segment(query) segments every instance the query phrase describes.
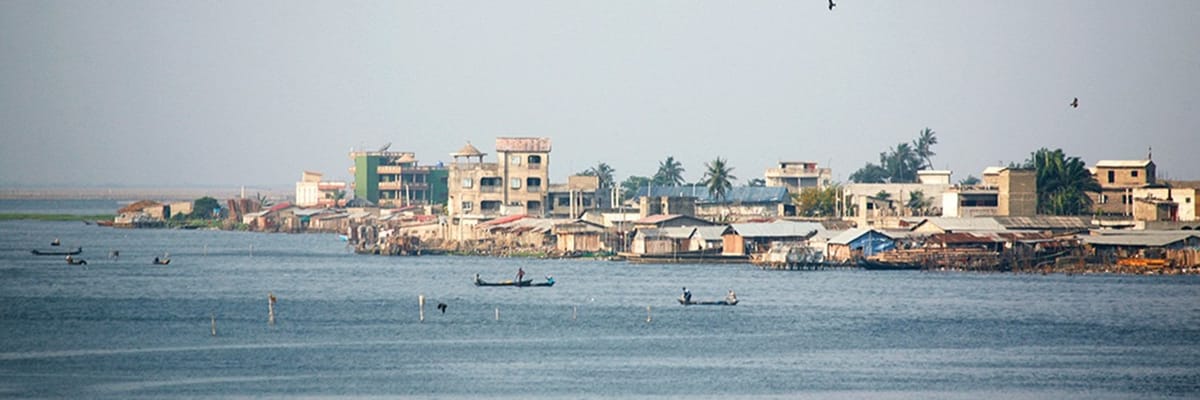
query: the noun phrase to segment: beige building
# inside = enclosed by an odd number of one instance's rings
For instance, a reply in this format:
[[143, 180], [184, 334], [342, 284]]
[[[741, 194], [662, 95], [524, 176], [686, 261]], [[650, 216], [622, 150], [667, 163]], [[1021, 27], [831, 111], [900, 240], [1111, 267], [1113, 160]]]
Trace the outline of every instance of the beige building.
[[990, 167], [984, 170], [984, 179], [981, 185], [966, 186], [958, 185], [942, 194], [942, 217], [969, 218], [991, 216], [1020, 216], [1029, 217], [1037, 215], [1037, 184], [1036, 171], [1029, 169]]
[[[321, 206], [330, 207], [339, 206], [344, 203], [345, 193], [347, 186], [346, 182], [338, 182], [322, 181], [323, 174], [304, 170], [301, 181], [296, 183], [296, 205], [303, 207]], [[342, 199], [338, 199], [340, 192]]]
[[1093, 170], [1093, 175], [1099, 183], [1102, 189], [1100, 193], [1089, 193], [1093, 203], [1093, 209], [1100, 214], [1130, 216], [1134, 215], [1134, 201], [1135, 197], [1133, 190], [1148, 187], [1156, 185], [1156, 167], [1152, 160], [1099, 160]]
[[785, 187], [789, 193], [799, 193], [802, 189], [809, 188], [822, 189], [828, 185], [832, 178], [831, 168], [819, 168], [817, 162], [801, 161], [781, 161], [776, 168], [769, 168], [764, 172], [765, 185], [769, 187]]
[[454, 219], [487, 219], [499, 216], [524, 214], [538, 216], [544, 215], [549, 181], [549, 154], [551, 150], [550, 138], [514, 137], [501, 137], [496, 139], [497, 163], [482, 162], [485, 155], [469, 143], [457, 152], [451, 154], [454, 160], [449, 167], [449, 188], [448, 215]]

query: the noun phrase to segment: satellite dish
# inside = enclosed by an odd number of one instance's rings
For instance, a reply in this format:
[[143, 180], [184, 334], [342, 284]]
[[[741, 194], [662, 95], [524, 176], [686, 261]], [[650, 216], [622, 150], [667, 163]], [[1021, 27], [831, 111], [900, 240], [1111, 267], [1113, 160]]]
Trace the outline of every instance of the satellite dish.
[[390, 142], [388, 142], [379, 149], [378, 151], [381, 152], [387, 151], [390, 147], [392, 143]]

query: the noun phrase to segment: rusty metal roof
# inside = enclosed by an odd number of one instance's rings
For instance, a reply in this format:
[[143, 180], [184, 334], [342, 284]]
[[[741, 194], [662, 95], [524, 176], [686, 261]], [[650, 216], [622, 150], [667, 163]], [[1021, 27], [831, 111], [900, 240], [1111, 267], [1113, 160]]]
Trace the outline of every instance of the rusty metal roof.
[[498, 137], [496, 140], [496, 151], [501, 152], [551, 152], [551, 142], [549, 138], [541, 137]]

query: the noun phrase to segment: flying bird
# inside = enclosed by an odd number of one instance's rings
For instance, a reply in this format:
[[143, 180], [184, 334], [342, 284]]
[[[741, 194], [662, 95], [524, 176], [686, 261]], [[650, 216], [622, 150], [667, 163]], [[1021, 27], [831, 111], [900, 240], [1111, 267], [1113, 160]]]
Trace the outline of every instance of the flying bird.
[[1069, 105], [1073, 108], [1078, 108], [1078, 99], [1077, 97], [1073, 99], [1073, 100]]
[[437, 303], [439, 304], [435, 307], [443, 313], [445, 313], [447, 306], [445, 303]]
[[828, 8], [832, 11], [836, 5], [833, 0], [829, 0]]

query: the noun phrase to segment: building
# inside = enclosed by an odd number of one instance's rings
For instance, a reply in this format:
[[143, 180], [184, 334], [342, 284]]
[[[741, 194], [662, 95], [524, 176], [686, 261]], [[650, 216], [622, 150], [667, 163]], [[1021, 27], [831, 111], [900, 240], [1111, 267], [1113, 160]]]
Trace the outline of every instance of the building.
[[469, 143], [457, 152], [450, 154], [454, 159], [449, 168], [449, 179], [452, 183], [449, 188], [448, 213], [452, 219], [485, 219], [499, 216], [524, 214], [536, 216], [544, 216], [549, 183], [549, 154], [551, 150], [550, 138], [518, 137], [501, 137], [496, 139], [497, 163], [482, 162], [485, 155]]
[[1149, 159], [1143, 160], [1099, 160], [1093, 170], [1093, 175], [1100, 185], [1101, 192], [1088, 194], [1092, 201], [1094, 211], [1099, 214], [1113, 216], [1133, 216], [1134, 210], [1134, 189], [1152, 187], [1156, 185], [1156, 165]]
[[829, 185], [832, 178], [831, 168], [819, 168], [817, 162], [803, 161], [780, 161], [777, 167], [767, 169], [764, 174], [766, 187], [784, 187], [790, 193], [798, 193], [802, 190], [808, 188], [822, 189]]
[[782, 187], [761, 187], [739, 186], [733, 187], [721, 198], [713, 197], [706, 187], [691, 185], [687, 186], [651, 186], [638, 189], [638, 193], [644, 195], [638, 199], [644, 215], [663, 214], [675, 214], [692, 215], [714, 221], [743, 221], [794, 215], [795, 207], [786, 189]]
[[295, 204], [302, 207], [322, 206], [325, 207], [336, 207], [344, 205], [346, 199], [345, 192], [347, 185], [345, 182], [322, 181], [323, 174], [309, 171], [302, 172], [302, 180], [296, 183], [296, 198]]
[[1037, 215], [1037, 178], [1035, 170], [1029, 169], [989, 167], [985, 170], [983, 184], [968, 186], [957, 185], [950, 188], [942, 194], [941, 203], [942, 216], [949, 217], [970, 218], [988, 216], [1021, 216], [1028, 217]]
[[614, 197], [618, 194], [611, 188], [600, 188], [599, 183], [599, 177], [594, 176], [570, 175], [566, 184], [550, 184], [547, 193], [546, 214], [555, 217], [562, 217], [577, 218], [588, 210], [607, 209], [611, 208], [616, 202]]
[[355, 163], [348, 171], [354, 176], [353, 190], [356, 198], [363, 199], [383, 207], [399, 207], [414, 205], [446, 204], [448, 193], [448, 174], [445, 167], [440, 165], [432, 166], [420, 166], [413, 152], [386, 151], [386, 147], [378, 151], [355, 151], [350, 153], [350, 157]]
[[734, 256], [759, 254], [768, 251], [775, 242], [794, 243], [800, 243], [817, 234], [825, 228], [820, 223], [806, 222], [779, 221], [767, 223], [737, 223], [729, 225], [723, 233], [722, 254]]

